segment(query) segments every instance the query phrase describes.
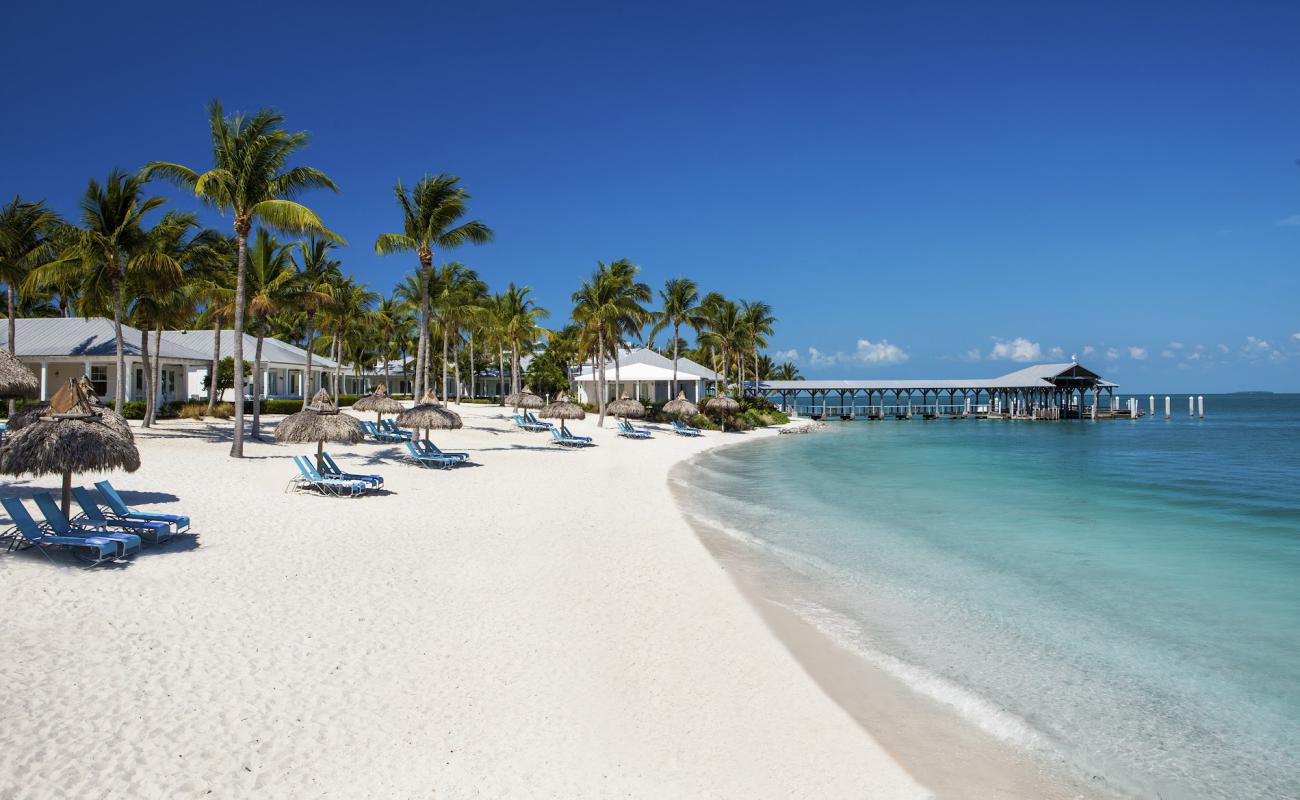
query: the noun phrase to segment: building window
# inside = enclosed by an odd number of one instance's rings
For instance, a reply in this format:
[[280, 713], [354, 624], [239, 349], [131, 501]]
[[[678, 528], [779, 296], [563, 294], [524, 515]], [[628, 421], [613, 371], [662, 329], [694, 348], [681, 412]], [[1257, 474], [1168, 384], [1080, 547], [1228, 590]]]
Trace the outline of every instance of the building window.
[[96, 394], [102, 397], [108, 395], [107, 366], [96, 366], [92, 365], [90, 372], [90, 379], [92, 387]]

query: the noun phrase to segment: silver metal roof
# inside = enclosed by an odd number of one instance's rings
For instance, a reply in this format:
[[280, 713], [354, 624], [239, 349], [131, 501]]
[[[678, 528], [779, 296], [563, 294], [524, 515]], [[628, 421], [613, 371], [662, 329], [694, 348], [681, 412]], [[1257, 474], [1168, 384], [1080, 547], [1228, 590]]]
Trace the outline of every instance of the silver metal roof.
[[[263, 341], [262, 361], [271, 365], [304, 368], [306, 364], [306, 353], [304, 349], [272, 337], [266, 337]], [[163, 342], [169, 342], [205, 353], [210, 363], [214, 342], [212, 329], [163, 331]], [[233, 354], [234, 331], [223, 329], [221, 333], [221, 353], [223, 358]], [[243, 338], [244, 360], [251, 362], [256, 351], [256, 336], [245, 333]], [[336, 362], [319, 354], [312, 354], [312, 369], [334, 369]]]
[[[113, 320], [101, 317], [57, 317], [53, 318], [20, 318], [15, 320], [16, 334], [16, 354], [21, 358], [76, 358], [99, 359], [116, 357], [116, 340]], [[170, 342], [164, 334], [161, 350], [161, 358], [195, 361], [210, 361], [211, 356], [183, 344]], [[128, 357], [137, 358], [141, 356], [141, 330], [123, 324], [124, 352]], [[8, 348], [8, 325], [0, 325], [0, 346]], [[150, 349], [153, 356], [153, 337], [151, 333]]]

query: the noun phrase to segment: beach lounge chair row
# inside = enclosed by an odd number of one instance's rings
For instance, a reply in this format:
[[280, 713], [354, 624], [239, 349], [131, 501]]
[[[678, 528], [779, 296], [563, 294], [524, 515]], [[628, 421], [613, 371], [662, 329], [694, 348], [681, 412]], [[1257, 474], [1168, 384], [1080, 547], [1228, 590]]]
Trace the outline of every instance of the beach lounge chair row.
[[673, 432], [679, 435], [693, 437], [703, 435], [700, 429], [686, 425], [679, 420], [672, 421], [672, 428]]
[[327, 454], [322, 454], [321, 463], [322, 469], [318, 470], [313, 456], [293, 456], [294, 461], [299, 470], [300, 475], [291, 479], [285, 490], [314, 491], [324, 495], [354, 497], [363, 495], [382, 486], [382, 477], [370, 475], [356, 475], [342, 472]]
[[404, 442], [411, 462], [423, 467], [449, 469], [468, 461], [470, 455], [465, 452], [452, 452], [442, 451], [428, 439], [424, 439], [417, 442], [410, 441]]
[[591, 437], [581, 436], [575, 436], [562, 427], [558, 429], [552, 427], [550, 431], [556, 444], [568, 447], [582, 447], [595, 446]]
[[172, 538], [174, 532], [189, 528], [188, 516], [138, 511], [127, 506], [108, 481], [95, 484], [106, 504], [103, 508], [89, 488], [74, 487], [71, 495], [82, 513], [70, 519], [65, 515], [56, 499], [49, 493], [37, 495], [33, 498], [46, 522], [37, 523], [19, 498], [4, 498], [0, 501], [14, 525], [2, 535], [9, 540], [8, 550], [35, 547], [48, 558], [48, 548], [64, 548], [72, 550], [78, 557], [93, 564], [125, 558], [139, 552], [144, 543], [160, 544]]
[[399, 443], [403, 441], [409, 441], [412, 437], [411, 432], [400, 429], [390, 420], [385, 420], [377, 424], [373, 422], [361, 421], [361, 425], [363, 432], [374, 440], [386, 443]]
[[526, 412], [522, 415], [514, 415], [512, 418], [517, 427], [526, 431], [533, 432], [543, 432], [555, 429], [554, 424], [546, 421], [539, 420], [535, 415], [530, 412]]
[[647, 439], [652, 438], [652, 434], [648, 429], [640, 428], [635, 428], [630, 422], [623, 420], [618, 423], [619, 436], [626, 438], [639, 439]]

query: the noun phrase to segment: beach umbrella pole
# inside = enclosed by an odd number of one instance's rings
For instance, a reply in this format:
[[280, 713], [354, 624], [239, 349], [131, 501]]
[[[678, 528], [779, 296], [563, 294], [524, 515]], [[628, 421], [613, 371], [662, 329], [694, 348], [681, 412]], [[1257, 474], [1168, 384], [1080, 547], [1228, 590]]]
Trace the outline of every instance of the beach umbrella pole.
[[319, 440], [318, 445], [316, 459], [317, 470], [323, 470], [324, 466], [323, 457], [323, 440]]
[[62, 482], [62, 495], [61, 499], [62, 505], [62, 511], [65, 517], [70, 518], [71, 487], [72, 481], [72, 471], [64, 471]]

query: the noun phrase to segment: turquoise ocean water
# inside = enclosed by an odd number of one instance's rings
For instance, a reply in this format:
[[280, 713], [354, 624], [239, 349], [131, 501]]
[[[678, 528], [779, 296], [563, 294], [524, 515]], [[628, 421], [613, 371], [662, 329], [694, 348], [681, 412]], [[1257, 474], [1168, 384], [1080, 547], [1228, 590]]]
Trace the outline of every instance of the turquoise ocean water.
[[1128, 794], [1168, 798], [1300, 798], [1300, 395], [1207, 397], [1204, 420], [1186, 416], [1186, 396], [1174, 399], [1175, 417], [1099, 422], [887, 421], [835, 423], [824, 433], [764, 440], [703, 455], [678, 472], [685, 513], [793, 569], [818, 592], [790, 599], [790, 606], [858, 653], [1000, 737]]

